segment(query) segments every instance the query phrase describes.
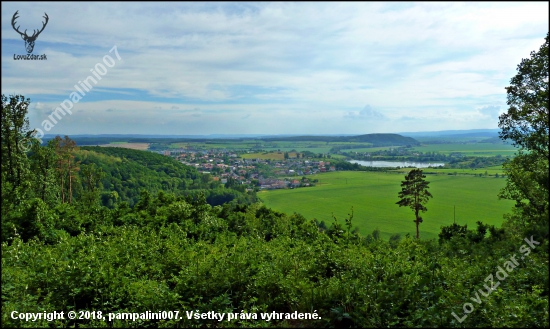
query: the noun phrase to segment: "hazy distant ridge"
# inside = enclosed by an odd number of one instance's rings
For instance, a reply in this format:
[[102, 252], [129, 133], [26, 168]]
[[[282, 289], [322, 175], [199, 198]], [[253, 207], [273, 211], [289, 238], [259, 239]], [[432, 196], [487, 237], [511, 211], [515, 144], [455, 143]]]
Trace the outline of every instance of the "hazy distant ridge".
[[401, 135], [411, 137], [444, 137], [442, 136], [451, 137], [497, 137], [500, 129], [472, 129], [470, 130], [452, 130], [434, 131], [412, 132], [404, 132], [398, 133]]
[[[156, 143], [193, 142], [203, 142], [215, 140], [219, 142], [224, 140], [233, 141], [256, 140], [262, 140], [267, 142], [274, 141], [293, 141], [340, 142], [356, 142], [371, 143], [376, 146], [382, 146], [419, 145], [418, 141], [411, 137], [407, 137], [396, 134], [374, 134], [339, 136], [335, 135], [315, 136], [287, 136], [289, 135], [248, 137], [218, 138], [203, 136], [197, 136], [193, 138], [181, 136], [170, 135], [166, 136], [160, 135], [75, 135], [69, 136], [80, 145], [91, 145], [102, 144], [112, 142]], [[45, 136], [45, 141], [54, 137], [53, 136]]]
[[263, 140], [284, 141], [310, 141], [333, 142], [362, 142], [371, 143], [378, 146], [395, 145], [417, 145], [420, 143], [413, 138], [402, 136], [398, 134], [364, 134], [366, 135], [350, 136], [300, 136], [277, 138], [266, 138]]

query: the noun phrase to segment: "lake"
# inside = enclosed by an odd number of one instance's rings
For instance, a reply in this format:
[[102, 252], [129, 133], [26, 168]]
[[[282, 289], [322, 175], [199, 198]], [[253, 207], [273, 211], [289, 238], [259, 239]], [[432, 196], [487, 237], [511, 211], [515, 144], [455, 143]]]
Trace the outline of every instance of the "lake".
[[392, 161], [370, 161], [350, 160], [349, 163], [356, 163], [363, 166], [376, 167], [411, 167], [422, 168], [442, 166], [445, 164], [443, 163], [436, 163], [414, 162], [410, 162], [400, 161], [396, 162]]

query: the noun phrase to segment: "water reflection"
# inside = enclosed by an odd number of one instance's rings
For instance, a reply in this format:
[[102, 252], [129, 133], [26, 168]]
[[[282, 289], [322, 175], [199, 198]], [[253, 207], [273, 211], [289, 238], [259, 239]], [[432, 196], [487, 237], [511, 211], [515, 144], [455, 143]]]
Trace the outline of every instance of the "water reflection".
[[363, 166], [376, 167], [408, 167], [423, 168], [443, 166], [445, 163], [431, 163], [421, 162], [391, 161], [368, 161], [354, 160], [350, 160], [349, 163], [356, 163]]

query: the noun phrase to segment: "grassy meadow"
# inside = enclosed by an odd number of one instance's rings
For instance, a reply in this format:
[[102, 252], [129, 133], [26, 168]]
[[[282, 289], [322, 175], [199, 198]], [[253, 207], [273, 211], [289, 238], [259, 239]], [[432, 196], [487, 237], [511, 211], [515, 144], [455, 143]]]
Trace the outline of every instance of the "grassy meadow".
[[[450, 168], [452, 169], [428, 168], [424, 169], [424, 172], [428, 174], [433, 174], [446, 175], [450, 174], [465, 175], [477, 175], [481, 174], [485, 175], [486, 171], [488, 176], [495, 176], [496, 173], [500, 176], [504, 175], [504, 171], [502, 166], [491, 166], [489, 167], [480, 168], [474, 169], [460, 169], [456, 168], [456, 169]], [[403, 173], [404, 174], [411, 170], [408, 168], [401, 168], [392, 171]]]
[[422, 152], [438, 152], [442, 154], [449, 154], [455, 152], [459, 152], [467, 156], [494, 156], [498, 155], [507, 156], [512, 156], [518, 150], [514, 146], [506, 144], [477, 143], [467, 143], [463, 144], [459, 143], [451, 143], [447, 144], [431, 144], [414, 147], [415, 150]]
[[[319, 179], [317, 186], [313, 187], [279, 190], [263, 191], [257, 194], [265, 204], [272, 209], [290, 214], [297, 212], [309, 219], [314, 218], [324, 221], [329, 226], [333, 220], [330, 213], [334, 213], [340, 223], [345, 224], [345, 220], [353, 205], [354, 211], [353, 226], [359, 227], [359, 232], [364, 236], [378, 227], [384, 240], [394, 233], [415, 235], [414, 213], [410, 208], [400, 207], [395, 204], [398, 200], [398, 193], [401, 189], [400, 184], [404, 177], [404, 173], [362, 172], [344, 171], [307, 176], [311, 179]], [[505, 179], [490, 177], [477, 177], [465, 175], [427, 175], [433, 197], [427, 204], [428, 211], [422, 214], [424, 222], [420, 224], [420, 238], [437, 238], [441, 226], [453, 223], [453, 206], [456, 206], [456, 222], [462, 225], [467, 224], [469, 228], [475, 228], [477, 221], [499, 226], [503, 220], [503, 214], [510, 212], [513, 205], [512, 201], [498, 199], [497, 193], [505, 184]]]
[[378, 147], [360, 148], [347, 149], [341, 150], [344, 152], [375, 152], [379, 151], [393, 149], [397, 147], [395, 146], [380, 146], [382, 147]]

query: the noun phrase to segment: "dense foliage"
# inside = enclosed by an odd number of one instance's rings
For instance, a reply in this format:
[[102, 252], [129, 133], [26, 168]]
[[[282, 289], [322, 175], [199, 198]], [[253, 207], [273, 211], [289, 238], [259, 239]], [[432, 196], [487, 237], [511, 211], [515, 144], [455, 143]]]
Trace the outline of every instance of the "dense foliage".
[[[483, 285], [485, 278], [500, 266], [525, 243], [519, 238], [497, 234], [475, 240], [457, 235], [442, 244], [408, 238], [393, 244], [369, 236], [364, 238], [347, 234], [337, 222], [325, 233], [320, 233], [315, 224], [298, 215], [287, 216], [256, 205], [211, 207], [202, 200], [185, 200], [161, 193], [155, 198], [145, 195], [133, 209], [118, 207], [112, 210], [102, 209], [90, 214], [94, 224], [84, 232], [72, 237], [60, 227], [62, 220], [38, 201], [36, 218], [43, 218], [44, 225], [33, 238], [16, 236], [3, 246], [2, 268], [3, 324], [11, 326], [29, 325], [9, 318], [10, 311], [29, 312], [59, 310], [100, 310], [104, 312], [138, 312], [166, 310], [194, 310], [226, 312], [310, 312], [316, 309], [322, 319], [314, 322], [284, 321], [241, 321], [216, 323], [220, 327], [271, 325], [294, 326], [502, 326], [544, 326], [548, 320], [548, 277], [547, 241], [533, 250], [527, 259], [487, 298], [460, 324], [450, 312], [462, 315], [462, 307]], [[185, 318], [180, 321], [116, 322], [116, 326], [190, 327], [214, 325], [216, 321], [196, 321]], [[104, 321], [58, 321], [57, 325], [107, 326]], [[48, 322], [42, 321], [31, 325], [48, 326]]]
[[522, 60], [517, 69], [517, 75], [511, 79], [511, 86], [506, 88], [507, 94], [508, 111], [500, 116], [499, 126], [502, 130], [501, 138], [511, 140], [513, 144], [519, 148], [517, 156], [506, 162], [503, 166], [508, 177], [507, 186], [499, 195], [503, 198], [511, 199], [516, 201], [516, 205], [512, 219], [523, 229], [530, 227], [531, 231], [538, 232], [548, 238], [549, 198], [550, 182], [549, 151], [550, 147], [549, 132], [550, 128], [549, 93], [549, 33], [538, 52], [531, 52], [531, 58]]

